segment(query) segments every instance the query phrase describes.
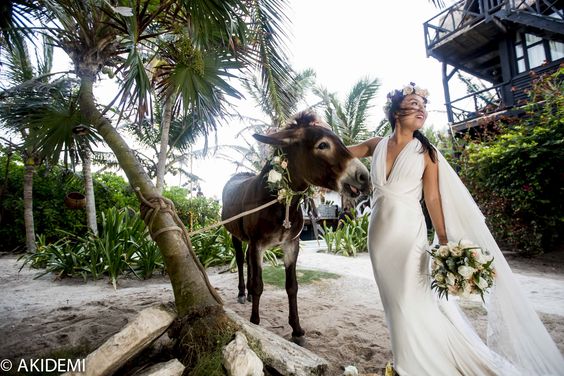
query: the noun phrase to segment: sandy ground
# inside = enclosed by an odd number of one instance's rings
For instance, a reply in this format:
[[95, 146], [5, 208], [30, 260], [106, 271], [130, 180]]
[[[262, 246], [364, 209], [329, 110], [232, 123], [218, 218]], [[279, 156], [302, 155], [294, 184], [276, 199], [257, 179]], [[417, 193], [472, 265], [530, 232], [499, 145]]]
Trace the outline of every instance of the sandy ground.
[[[47, 356], [55, 351], [80, 346], [92, 350], [121, 328], [140, 310], [148, 306], [172, 301], [172, 292], [167, 277], [157, 277], [147, 281], [122, 279], [116, 292], [106, 280], [84, 282], [79, 279], [54, 280], [53, 275], [32, 279], [38, 271], [25, 268], [18, 272], [20, 266], [14, 257], [2, 257], [0, 261], [0, 359], [10, 358], [13, 362], [23, 357]], [[321, 253], [316, 242], [303, 242], [297, 268], [323, 270], [339, 274], [341, 278], [325, 280], [301, 286], [298, 294], [301, 323], [307, 334], [306, 347], [331, 362], [329, 375], [340, 375], [344, 366], [355, 365], [362, 372], [379, 372], [392, 357], [381, 303], [372, 274], [369, 257], [365, 254], [352, 258]], [[562, 352], [564, 351], [564, 258], [560, 252], [531, 260], [507, 257], [521, 285]], [[291, 329], [287, 323], [287, 298], [284, 290], [266, 284], [261, 301], [261, 325], [284, 338], [289, 338]], [[220, 269], [210, 269], [209, 274], [211, 282], [223, 298], [226, 305], [244, 317], [250, 317], [250, 304], [236, 304], [237, 286], [236, 274]], [[477, 300], [464, 303], [466, 311], [482, 336], [484, 332], [484, 312]]]

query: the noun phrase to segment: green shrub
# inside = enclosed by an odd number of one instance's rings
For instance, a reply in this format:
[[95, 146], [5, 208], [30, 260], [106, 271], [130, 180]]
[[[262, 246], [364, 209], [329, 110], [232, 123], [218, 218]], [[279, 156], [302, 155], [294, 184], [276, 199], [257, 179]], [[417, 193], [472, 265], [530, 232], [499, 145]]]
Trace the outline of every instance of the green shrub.
[[367, 252], [367, 239], [369, 220], [369, 214], [356, 216], [354, 209], [351, 214], [346, 216], [339, 221], [337, 228], [335, 229], [323, 223], [323, 233], [322, 238], [326, 243], [328, 252], [331, 253], [341, 254], [345, 256], [355, 256], [359, 252]]
[[[64, 199], [66, 194], [73, 191], [84, 192], [82, 176], [58, 166], [52, 166], [48, 169], [41, 165], [34, 176], [33, 187], [33, 205], [35, 232], [44, 236], [47, 242], [55, 242], [61, 237], [60, 230], [81, 236], [87, 233], [85, 214], [84, 210], [72, 210], [64, 207]], [[25, 242], [25, 230], [23, 218], [23, 177], [24, 169], [20, 158], [15, 154], [11, 155], [10, 165], [7, 164], [7, 155], [0, 155], [0, 184], [3, 188], [0, 203], [0, 236], [3, 240], [2, 250], [11, 251], [24, 248]], [[108, 172], [94, 174], [94, 187], [97, 211], [102, 212], [109, 208], [140, 207], [137, 199], [129, 184], [120, 176]], [[102, 221], [98, 214], [98, 222]]]
[[61, 231], [64, 236], [53, 243], [47, 243], [44, 236], [39, 237], [38, 246], [36, 252], [22, 256], [24, 262], [22, 267], [28, 264], [32, 267], [46, 269], [37, 276], [55, 272], [60, 277], [81, 275], [84, 279], [90, 278], [97, 279], [103, 275], [108, 276], [113, 286], [117, 288], [118, 279], [130, 271], [140, 278], [150, 278], [155, 270], [162, 269], [164, 264], [157, 246], [150, 237], [144, 223], [138, 214], [130, 208], [111, 208], [101, 214], [102, 224], [99, 237], [89, 232], [83, 236]]
[[216, 222], [220, 221], [220, 204], [216, 200], [202, 196], [190, 198], [188, 189], [177, 187], [169, 187], [163, 192], [163, 196], [173, 201], [178, 215], [181, 220], [190, 231], [201, 228]]
[[542, 105], [529, 105], [526, 116], [513, 125], [505, 127], [505, 131], [500, 135], [479, 143], [470, 141], [461, 157], [460, 173], [484, 213], [495, 236], [515, 250], [531, 254], [539, 254], [551, 249], [561, 240], [561, 231], [564, 219], [563, 212], [563, 181], [562, 166], [564, 166], [564, 111], [563, 84], [564, 68], [549, 77], [542, 77], [535, 81], [530, 94], [533, 103], [543, 101]]

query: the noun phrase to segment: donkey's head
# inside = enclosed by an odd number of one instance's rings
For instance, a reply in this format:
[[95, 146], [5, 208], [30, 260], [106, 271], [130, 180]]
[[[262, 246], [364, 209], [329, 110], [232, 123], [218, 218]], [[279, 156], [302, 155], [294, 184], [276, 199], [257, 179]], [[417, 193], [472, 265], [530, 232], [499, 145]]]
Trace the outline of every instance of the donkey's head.
[[354, 197], [358, 196], [361, 192], [368, 193], [370, 189], [369, 174], [367, 169], [358, 159], [354, 158], [343, 143], [331, 130], [328, 125], [319, 119], [314, 112], [305, 111], [297, 114], [290, 119], [286, 128], [270, 135], [253, 135], [259, 141], [280, 148], [288, 160], [288, 169], [291, 180], [291, 186], [293, 190], [303, 190], [309, 185], [324, 187]]

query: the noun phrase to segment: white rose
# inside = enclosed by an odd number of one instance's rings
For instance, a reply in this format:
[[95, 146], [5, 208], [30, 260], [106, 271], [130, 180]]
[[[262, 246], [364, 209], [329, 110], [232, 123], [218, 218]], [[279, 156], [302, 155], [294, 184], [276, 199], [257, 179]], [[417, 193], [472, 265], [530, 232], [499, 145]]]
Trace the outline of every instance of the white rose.
[[448, 285], [453, 286], [456, 282], [456, 277], [453, 273], [449, 272], [448, 272], [446, 277], [446, 281]]
[[413, 93], [414, 92], [414, 88], [410, 85], [405, 87], [404, 87], [403, 91], [403, 95], [405, 96]]
[[281, 159], [280, 158], [279, 156], [275, 156], [273, 159], [273, 163], [278, 164], [279, 164]]
[[280, 201], [285, 198], [286, 192], [286, 190], [284, 189], [280, 189], [278, 192], [278, 200], [280, 200]]
[[453, 256], [458, 257], [462, 256], [463, 252], [463, 248], [456, 246], [451, 249], [450, 252]]
[[479, 256], [477, 259], [477, 260], [480, 264], [484, 264], [489, 262], [493, 260], [493, 256], [480, 252]]
[[433, 270], [437, 270], [444, 266], [444, 263], [439, 259], [434, 259], [433, 264]]
[[281, 162], [280, 166], [284, 169], [286, 169], [288, 165], [288, 162], [285, 160]]
[[416, 91], [415, 89], [416, 94], [420, 95], [421, 97], [426, 98], [428, 97], [429, 93], [427, 89], [423, 89], [418, 87], [416, 87]]
[[477, 286], [481, 289], [479, 290], [483, 290], [488, 287], [488, 282], [482, 278], [481, 277], [478, 279]]
[[458, 267], [458, 273], [466, 279], [469, 279], [473, 275], [476, 270], [476, 269], [473, 268], [468, 266], [462, 266]]
[[279, 182], [282, 178], [282, 174], [273, 169], [269, 171], [268, 178], [268, 182], [273, 183]]
[[438, 249], [438, 253], [440, 257], [447, 257], [450, 253], [449, 247], [445, 245], [441, 245]]
[[445, 281], [445, 277], [443, 273], [437, 273], [434, 277], [437, 282], [441, 283]]

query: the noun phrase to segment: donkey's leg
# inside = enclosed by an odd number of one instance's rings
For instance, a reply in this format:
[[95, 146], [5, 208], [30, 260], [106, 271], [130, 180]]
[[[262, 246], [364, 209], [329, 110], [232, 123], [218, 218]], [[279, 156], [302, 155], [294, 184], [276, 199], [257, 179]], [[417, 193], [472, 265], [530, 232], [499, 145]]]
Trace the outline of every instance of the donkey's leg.
[[232, 242], [235, 249], [236, 261], [238, 273], [238, 302], [244, 305], [245, 301], [245, 291], [244, 268], [244, 253], [242, 247], [242, 243], [239, 239], [232, 235]]
[[248, 282], [248, 293], [252, 298], [252, 312], [250, 320], [253, 323], [258, 325], [260, 322], [259, 308], [260, 298], [263, 291], [262, 268], [262, 260], [263, 256], [261, 250], [253, 241], [249, 241], [247, 252], [248, 267], [250, 271]]
[[283, 244], [284, 254], [284, 260], [286, 276], [285, 285], [289, 302], [289, 323], [293, 329], [292, 336], [292, 341], [301, 346], [305, 345], [304, 331], [300, 326], [297, 301], [298, 284], [296, 274], [296, 263], [299, 251], [299, 237]]
[[247, 301], [252, 302], [252, 296], [250, 292], [251, 291], [251, 287], [250, 286], [252, 282], [251, 279], [251, 270], [252, 272], [251, 264], [251, 258], [249, 255], [249, 246], [247, 246], [247, 254], [246, 258], [247, 266]]

